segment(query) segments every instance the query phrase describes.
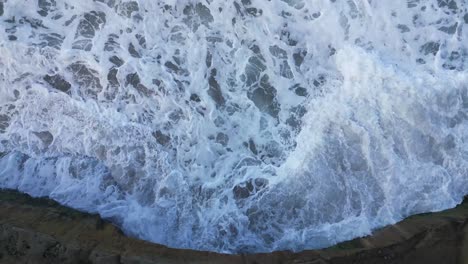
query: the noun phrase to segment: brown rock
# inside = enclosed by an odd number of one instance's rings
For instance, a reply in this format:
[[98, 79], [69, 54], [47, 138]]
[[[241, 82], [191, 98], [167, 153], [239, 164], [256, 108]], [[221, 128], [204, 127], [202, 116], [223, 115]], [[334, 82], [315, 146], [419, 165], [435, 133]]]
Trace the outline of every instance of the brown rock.
[[172, 249], [159, 245], [127, 237], [115, 226], [95, 215], [80, 212], [65, 207], [45, 198], [34, 198], [14, 191], [0, 190], [0, 263], [27, 263], [31, 264], [54, 263], [103, 263], [107, 264], [154, 263], [220, 263], [225, 264], [236, 263], [265, 264], [276, 263], [327, 264], [374, 263], [405, 264], [431, 263], [458, 264], [468, 263], [468, 200], [453, 209], [437, 213], [422, 214], [410, 217], [401, 222], [376, 231], [373, 235], [348, 241], [323, 250], [309, 250], [297, 253], [285, 251], [261, 254], [239, 255], [230, 255], [179, 249]]

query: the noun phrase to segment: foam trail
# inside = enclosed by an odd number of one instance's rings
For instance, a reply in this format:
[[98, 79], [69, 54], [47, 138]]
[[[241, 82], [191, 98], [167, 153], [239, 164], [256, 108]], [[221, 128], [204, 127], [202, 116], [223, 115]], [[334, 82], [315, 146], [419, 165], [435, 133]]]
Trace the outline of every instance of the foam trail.
[[380, 1], [360, 0], [205, 1], [49, 0], [8, 0], [0, 2], [0, 173], [0, 187], [17, 189], [35, 196], [47, 196], [71, 207], [98, 213], [119, 225], [127, 234], [173, 247], [226, 252], [265, 252], [284, 249], [297, 250], [323, 247], [370, 233], [372, 229], [396, 222], [412, 214], [454, 207], [468, 192], [468, 92], [467, 7], [465, 1], [417, 0]]

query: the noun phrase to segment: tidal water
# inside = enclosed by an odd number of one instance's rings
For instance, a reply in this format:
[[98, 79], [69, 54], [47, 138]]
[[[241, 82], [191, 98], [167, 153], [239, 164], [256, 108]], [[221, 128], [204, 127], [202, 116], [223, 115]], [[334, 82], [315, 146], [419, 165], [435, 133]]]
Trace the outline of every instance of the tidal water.
[[413, 214], [440, 210], [456, 206], [468, 192], [468, 3], [461, 0], [139, 0], [0, 0], [0, 188], [16, 189], [34, 196], [47, 196], [67, 206], [98, 214], [112, 221], [130, 235], [172, 247], [231, 253], [321, 248], [370, 233], [373, 229], [393, 223]]

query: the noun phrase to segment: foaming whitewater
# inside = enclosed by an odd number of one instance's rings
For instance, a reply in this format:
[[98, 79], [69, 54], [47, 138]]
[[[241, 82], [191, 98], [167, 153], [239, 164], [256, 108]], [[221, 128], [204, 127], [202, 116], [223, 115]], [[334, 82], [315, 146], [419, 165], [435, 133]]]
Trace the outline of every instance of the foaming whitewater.
[[127, 234], [173, 247], [233, 253], [320, 248], [370, 233], [374, 229], [398, 221], [412, 214], [454, 207], [468, 191], [468, 4], [463, 0], [276, 0], [270, 1], [250, 0], [234, 1], [212, 0], [79, 0], [2, 0], [0, 9], [0, 187], [20, 190], [35, 196], [48, 196], [61, 203], [81, 210], [98, 213], [120, 226]]

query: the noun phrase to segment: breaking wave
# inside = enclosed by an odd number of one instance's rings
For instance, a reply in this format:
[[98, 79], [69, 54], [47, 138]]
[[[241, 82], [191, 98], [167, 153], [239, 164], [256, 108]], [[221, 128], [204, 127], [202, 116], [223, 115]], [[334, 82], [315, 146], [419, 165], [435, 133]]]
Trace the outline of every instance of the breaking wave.
[[464, 0], [401, 0], [389, 1], [355, 0], [243, 0], [239, 1], [145, 0], [134, 1], [118, 0], [5, 0], [0, 3], [0, 188], [17, 189], [35, 196], [47, 196], [71, 207], [100, 214], [120, 226], [127, 234], [173, 247], [233, 253], [320, 248], [370, 233], [374, 228], [393, 223], [412, 214], [454, 207], [468, 191], [468, 6]]

